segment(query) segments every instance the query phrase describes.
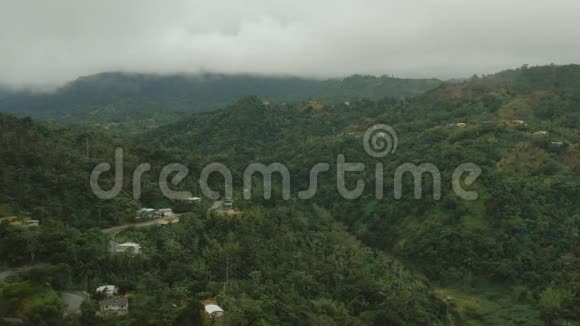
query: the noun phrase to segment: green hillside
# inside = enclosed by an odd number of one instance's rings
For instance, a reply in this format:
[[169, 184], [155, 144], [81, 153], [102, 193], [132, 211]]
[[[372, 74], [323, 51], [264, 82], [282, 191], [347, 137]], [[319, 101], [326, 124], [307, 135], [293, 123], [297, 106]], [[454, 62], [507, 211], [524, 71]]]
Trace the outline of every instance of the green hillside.
[[[123, 287], [133, 307], [126, 321], [130, 324], [194, 324], [196, 302], [211, 297], [222, 303], [231, 324], [294, 325], [573, 325], [580, 322], [580, 232], [580, 65], [524, 67], [457, 83], [443, 84], [414, 97], [350, 98], [348, 104], [321, 95], [311, 101], [265, 101], [265, 96], [245, 97], [224, 108], [196, 114], [138, 135], [112, 138], [104, 132], [57, 127], [1, 114], [0, 201], [3, 216], [27, 214], [42, 221], [41, 229], [25, 229], [5, 223], [0, 224], [2, 265], [10, 266], [41, 262], [67, 265], [73, 270], [69, 278], [49, 279], [46, 286], [87, 290], [110, 281]], [[188, 191], [203, 198], [198, 178], [208, 163], [221, 162], [232, 171], [235, 205], [243, 214], [226, 217], [207, 212], [213, 201], [205, 198], [197, 206], [164, 198], [157, 186], [162, 166], [177, 162], [188, 166], [189, 175], [171, 189]], [[136, 241], [143, 246], [144, 255], [131, 258], [107, 255], [107, 241], [111, 236], [89, 228], [129, 222], [137, 207], [170, 207], [186, 212], [178, 224], [126, 229], [113, 236], [119, 241]], [[88, 174], [97, 163], [112, 162], [115, 146], [122, 146], [127, 154], [124, 192], [114, 200], [96, 200], [88, 188]], [[283, 163], [291, 172], [291, 199], [283, 200], [280, 176], [273, 175], [273, 199], [263, 199], [261, 179], [253, 179], [252, 200], [245, 200], [243, 177], [247, 165], [254, 163]], [[394, 198], [395, 170], [404, 163], [431, 163], [441, 172], [441, 199], [432, 196], [433, 180], [428, 174], [423, 180], [423, 197], [415, 200], [411, 175], [404, 175], [402, 198]], [[398, 135], [398, 150], [381, 159], [366, 154], [362, 135], [375, 124], [390, 124]], [[366, 186], [360, 198], [346, 200], [337, 191], [337, 156], [341, 153], [347, 161], [364, 163], [365, 171], [347, 174], [347, 187], [352, 190], [360, 179]], [[474, 163], [482, 169], [479, 178], [465, 189], [478, 192], [477, 200], [465, 201], [453, 192], [451, 174], [462, 163]], [[317, 163], [329, 163], [330, 170], [321, 174], [315, 197], [301, 200], [297, 194], [309, 186], [310, 169]], [[143, 196], [138, 200], [132, 198], [131, 174], [139, 163], [152, 163], [143, 181]], [[375, 164], [384, 164], [384, 198], [376, 199]], [[216, 176], [208, 180], [213, 189], [223, 189], [224, 180]], [[42, 239], [44, 248], [35, 247], [35, 239]], [[111, 173], [102, 184], [111, 184]], [[107, 324], [96, 316], [95, 324]]]
[[[199, 168], [212, 161], [223, 162], [233, 170], [234, 182], [240, 191], [243, 171], [249, 162], [283, 162], [291, 171], [294, 194], [308, 187], [308, 169], [321, 161], [331, 163], [331, 172], [321, 178], [317, 196], [310, 200], [326, 207], [360, 239], [372, 247], [394, 252], [442, 284], [453, 284], [459, 281], [470, 289], [490, 280], [510, 289], [523, 289], [533, 303], [554, 291], [572, 291], [576, 294], [558, 303], [558, 313], [570, 318], [575, 315], [571, 309], [578, 301], [578, 235], [580, 186], [580, 88], [573, 86], [580, 82], [580, 66], [518, 68], [483, 78], [475, 78], [461, 84], [443, 85], [425, 95], [406, 100], [356, 101], [350, 106], [329, 104], [317, 109], [307, 106], [266, 106], [258, 98], [248, 98], [225, 110], [196, 116], [186, 121], [153, 131], [145, 139], [170, 153], [176, 153], [182, 162], [192, 162], [193, 175], [199, 175]], [[441, 172], [443, 180], [442, 200], [429, 199], [430, 181], [426, 181], [425, 199], [412, 199], [411, 178], [403, 180], [408, 190], [402, 200], [393, 199], [393, 175], [399, 164], [406, 163], [433, 163]], [[351, 201], [340, 198], [336, 192], [334, 161], [340, 152], [351, 162], [362, 162], [371, 169], [357, 175], [367, 181], [367, 188], [361, 198]], [[367, 127], [377, 123], [385, 123], [394, 127], [399, 137], [399, 150], [383, 160], [373, 159], [363, 151], [362, 136]], [[475, 202], [463, 201], [452, 193], [451, 174], [458, 165], [467, 161], [481, 166], [482, 173], [475, 186], [480, 196]], [[374, 199], [374, 164], [380, 161], [386, 166], [385, 199]], [[273, 200], [252, 199], [253, 203], [276, 206], [283, 203], [279, 192]], [[274, 191], [282, 187], [278, 179]], [[350, 186], [356, 183], [353, 175]]]

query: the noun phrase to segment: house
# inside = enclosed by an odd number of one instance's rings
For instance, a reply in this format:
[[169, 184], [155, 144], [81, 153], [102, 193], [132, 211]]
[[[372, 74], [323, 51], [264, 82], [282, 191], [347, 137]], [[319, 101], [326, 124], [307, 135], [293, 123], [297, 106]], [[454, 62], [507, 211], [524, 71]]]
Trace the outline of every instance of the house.
[[223, 216], [232, 216], [241, 215], [242, 212], [238, 210], [234, 210], [233, 207], [233, 200], [229, 199], [226, 199], [222, 201], [215, 201], [209, 210], [214, 212], [218, 215]]
[[138, 219], [142, 218], [149, 219], [155, 218], [157, 210], [150, 208], [144, 208], [137, 211], [137, 215], [136, 218]]
[[109, 241], [110, 247], [110, 252], [116, 254], [124, 254], [137, 255], [141, 253], [141, 247], [139, 244], [135, 243], [128, 242], [126, 243], [118, 243], [114, 241]]
[[165, 208], [157, 210], [157, 214], [155, 214], [159, 217], [166, 217], [173, 216], [174, 214], [171, 208]]
[[186, 198], [186, 201], [194, 203], [200, 202], [201, 200], [201, 198], [199, 197], [189, 197], [191, 198]]
[[107, 298], [99, 301], [99, 307], [101, 312], [105, 314], [113, 314], [121, 316], [127, 315], [128, 311], [128, 299], [125, 297], [119, 297], [115, 298]]
[[0, 222], [3, 221], [9, 222], [9, 223], [13, 221], [18, 220], [18, 216], [9, 216], [11, 217], [6, 217], [0, 218]]
[[222, 318], [224, 315], [224, 310], [219, 306], [215, 300], [216, 299], [207, 299], [200, 302], [204, 307], [204, 318], [205, 320]]
[[21, 226], [23, 225], [23, 221], [20, 219], [13, 219], [8, 221], [10, 225]]
[[460, 122], [461, 123], [456, 123], [455, 126], [459, 128], [464, 128], [468, 125], [466, 123]]
[[40, 221], [38, 220], [27, 220], [25, 225], [29, 227], [38, 227], [40, 223]]
[[140, 245], [136, 243], [132, 243], [128, 242], [129, 243], [123, 243], [119, 244], [118, 248], [118, 252], [131, 254], [136, 255], [140, 254], [141, 252], [141, 247]]
[[26, 227], [37, 227], [41, 224], [39, 220], [35, 220], [23, 218], [20, 218], [16, 216], [12, 216], [12, 217], [3, 218], [2, 221], [6, 221], [11, 225]]
[[547, 135], [548, 133], [547, 131], [541, 130], [542, 131], [537, 131], [533, 133], [534, 136], [538, 136]]
[[205, 313], [207, 313], [211, 319], [213, 319], [220, 318], [224, 316], [224, 311], [222, 308], [215, 304], [209, 304], [204, 306]]
[[118, 288], [114, 285], [105, 285], [98, 287], [96, 290], [97, 293], [101, 294], [106, 298], [110, 298], [115, 297], [118, 293]]

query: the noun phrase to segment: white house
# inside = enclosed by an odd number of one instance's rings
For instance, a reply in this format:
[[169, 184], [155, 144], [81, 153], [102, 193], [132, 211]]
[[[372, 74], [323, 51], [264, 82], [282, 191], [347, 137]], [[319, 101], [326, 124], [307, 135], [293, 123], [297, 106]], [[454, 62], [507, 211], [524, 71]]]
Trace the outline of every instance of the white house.
[[105, 285], [98, 287], [96, 290], [96, 292], [101, 294], [106, 298], [111, 298], [116, 296], [118, 292], [118, 288], [114, 285]]
[[173, 216], [174, 214], [171, 208], [162, 208], [164, 209], [160, 209], [157, 211], [157, 215], [161, 217], [166, 217]]
[[107, 314], [126, 315], [128, 312], [128, 299], [124, 297], [120, 297], [118, 298], [108, 298], [104, 299], [99, 302], [99, 307], [101, 312]]
[[215, 304], [206, 304], [205, 307], [205, 311], [212, 319], [217, 318], [223, 317], [224, 315], [224, 311], [222, 308]]
[[136, 254], [134, 255], [140, 254], [141, 250], [141, 246], [139, 244], [135, 243], [127, 242], [128, 243], [123, 243], [119, 244], [118, 249], [118, 251], [123, 253]]
[[141, 253], [141, 247], [139, 244], [130, 242], [124, 243], [118, 243], [114, 241], [109, 241], [110, 247], [110, 251], [113, 253], [119, 254], [120, 253], [124, 253], [133, 255], [137, 255]]
[[38, 220], [27, 220], [26, 222], [26, 226], [33, 227], [38, 227], [40, 225], [40, 221]]
[[201, 200], [201, 198], [199, 197], [189, 197], [191, 198], [187, 198], [186, 201], [194, 203], [192, 202], [200, 202]]

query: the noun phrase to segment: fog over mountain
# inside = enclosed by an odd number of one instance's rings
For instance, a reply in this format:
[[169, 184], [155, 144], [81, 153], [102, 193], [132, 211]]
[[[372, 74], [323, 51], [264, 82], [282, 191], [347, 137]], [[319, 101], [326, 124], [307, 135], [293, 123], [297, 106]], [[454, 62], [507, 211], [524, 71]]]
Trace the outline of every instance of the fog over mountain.
[[81, 76], [107, 71], [123, 71], [166, 74], [203, 72], [273, 74], [323, 78], [344, 76], [356, 73], [391, 74], [403, 77], [429, 77], [446, 78], [470, 76], [474, 73], [489, 73], [525, 64], [563, 64], [580, 61], [580, 44], [576, 40], [580, 22], [577, 18], [580, 2], [571, 0], [555, 0], [548, 3], [517, 0], [508, 2], [496, 0], [463, 2], [454, 0], [432, 1], [365, 1], [364, 5], [355, 0], [333, 1], [288, 1], [283, 3], [259, 0], [232, 3], [224, 0], [208, 1], [173, 1], [170, 7], [165, 2], [136, 0], [85, 2], [70, 0], [41, 1], [23, 0], [3, 0], [0, 4], [0, 37], [2, 44], [0, 55], [0, 84], [19, 85], [53, 85], [69, 81]]

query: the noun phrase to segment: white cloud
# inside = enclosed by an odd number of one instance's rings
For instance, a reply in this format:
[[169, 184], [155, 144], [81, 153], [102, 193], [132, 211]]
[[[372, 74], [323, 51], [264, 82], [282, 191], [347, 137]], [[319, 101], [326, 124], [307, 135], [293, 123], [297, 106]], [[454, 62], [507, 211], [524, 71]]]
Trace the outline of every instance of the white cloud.
[[204, 1], [103, 0], [97, 1], [57, 0], [46, 1], [26, 0], [0, 0], [0, 83], [20, 84], [62, 82], [93, 73], [116, 70], [163, 73], [211, 71], [230, 73], [245, 72], [267, 74], [286, 74], [317, 77], [341, 76], [356, 73], [389, 74], [410, 77], [459, 77], [479, 73], [487, 73], [524, 64], [536, 64], [580, 62], [580, 44], [578, 40], [580, 2], [573, 0], [534, 1], [528, 0], [486, 0], [468, 1], [450, 0], [428, 1], [424, 0], [392, 1], [357, 0], [317, 1], [310, 0], [278, 1], [250, 0], [242, 2], [220, 0]]

